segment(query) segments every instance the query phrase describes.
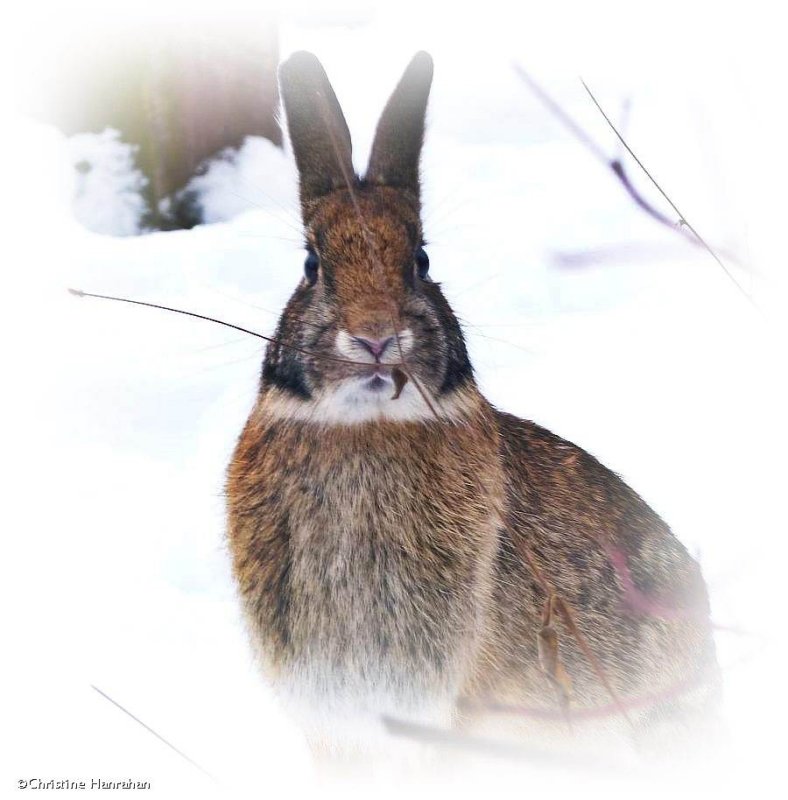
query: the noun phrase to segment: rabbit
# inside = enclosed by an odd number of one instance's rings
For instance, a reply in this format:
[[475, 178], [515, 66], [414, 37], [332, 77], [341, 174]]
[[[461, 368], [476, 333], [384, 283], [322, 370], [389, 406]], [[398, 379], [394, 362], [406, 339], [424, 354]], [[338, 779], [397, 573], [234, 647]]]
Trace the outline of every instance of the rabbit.
[[364, 178], [353, 173], [349, 128], [327, 76], [315, 55], [298, 51], [279, 67], [281, 93], [296, 164], [307, 252], [303, 276], [286, 306], [264, 357], [257, 400], [235, 448], [227, 473], [228, 538], [235, 578], [250, 635], [266, 677], [318, 746], [332, 747], [344, 737], [361, 747], [371, 728], [391, 718], [459, 733], [483, 729], [508, 715], [522, 736], [543, 728], [577, 731], [595, 721], [645, 731], [653, 724], [703, 717], [719, 693], [707, 591], [698, 565], [665, 524], [628, 485], [584, 450], [547, 430], [492, 407], [477, 387], [460, 325], [429, 268], [420, 219], [420, 157], [434, 64], [424, 51], [413, 58], [381, 114]]

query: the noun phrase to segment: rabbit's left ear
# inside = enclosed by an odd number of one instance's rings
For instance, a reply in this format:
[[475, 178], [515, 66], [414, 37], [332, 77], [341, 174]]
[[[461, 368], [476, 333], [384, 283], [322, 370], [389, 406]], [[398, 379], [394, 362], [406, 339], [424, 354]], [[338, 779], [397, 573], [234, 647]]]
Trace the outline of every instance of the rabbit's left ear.
[[414, 56], [386, 105], [377, 127], [365, 180], [369, 182], [403, 189], [413, 193], [419, 199], [419, 162], [424, 136], [426, 108], [433, 76], [433, 64], [431, 56], [425, 52], [419, 52]]

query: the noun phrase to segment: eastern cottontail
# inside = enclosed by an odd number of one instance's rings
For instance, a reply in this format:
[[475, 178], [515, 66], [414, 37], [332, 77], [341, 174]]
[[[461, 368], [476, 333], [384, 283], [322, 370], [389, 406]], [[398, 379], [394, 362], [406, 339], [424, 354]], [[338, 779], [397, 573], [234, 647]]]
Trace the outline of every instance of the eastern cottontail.
[[536, 425], [492, 408], [476, 387], [460, 327], [438, 284], [429, 277], [420, 218], [419, 160], [433, 63], [426, 53], [415, 55], [381, 116], [365, 177], [353, 174], [349, 129], [324, 71], [314, 55], [300, 51], [280, 68], [281, 89], [300, 180], [300, 197], [308, 249], [304, 276], [287, 305], [265, 356], [258, 399], [238, 443], [228, 473], [229, 538], [236, 577], [248, 621], [269, 677], [284, 697], [335, 726], [343, 719], [389, 716], [457, 725], [498, 714], [582, 728], [585, 719], [629, 717], [634, 722], [677, 714], [714, 692], [715, 658], [705, 587], [698, 567], [661, 519], [620, 479], [583, 450]]

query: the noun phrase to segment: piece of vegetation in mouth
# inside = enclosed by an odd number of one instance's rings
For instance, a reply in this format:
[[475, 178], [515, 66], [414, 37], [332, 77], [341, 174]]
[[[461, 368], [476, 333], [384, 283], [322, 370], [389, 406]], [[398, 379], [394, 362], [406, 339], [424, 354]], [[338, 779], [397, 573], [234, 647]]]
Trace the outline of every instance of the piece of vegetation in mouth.
[[394, 384], [395, 391], [391, 398], [393, 401], [400, 397], [403, 390], [408, 381], [408, 376], [398, 367], [394, 367], [391, 373]]

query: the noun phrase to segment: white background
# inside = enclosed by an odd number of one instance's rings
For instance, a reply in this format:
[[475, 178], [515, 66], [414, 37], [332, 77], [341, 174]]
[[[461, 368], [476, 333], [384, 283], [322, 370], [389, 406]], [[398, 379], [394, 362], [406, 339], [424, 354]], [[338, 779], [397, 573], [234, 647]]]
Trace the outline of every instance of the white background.
[[[730, 743], [712, 761], [622, 775], [492, 762], [433, 779], [429, 793], [519, 792], [605, 794], [773, 794], [782, 769], [784, 648], [785, 302], [786, 129], [782, 22], [772, 4], [643, 3], [461, 4], [351, 2], [316, 6], [298, 2], [280, 10], [282, 56], [302, 47], [318, 54], [331, 77], [354, 136], [356, 167], [363, 170], [377, 115], [414, 50], [429, 49], [437, 64], [424, 162], [425, 220], [433, 273], [464, 323], [480, 384], [493, 403], [545, 425], [589, 450], [633, 485], [701, 559], [712, 597], [718, 634]], [[321, 791], [299, 733], [277, 707], [254, 670], [238, 618], [223, 540], [223, 469], [254, 397], [262, 349], [257, 341], [178, 316], [69, 297], [67, 285], [183, 307], [267, 332], [302, 270], [294, 175], [289, 160], [262, 142], [249, 141], [235, 164], [214, 168], [200, 185], [212, 223], [192, 231], [119, 238], [89, 232], [73, 218], [76, 187], [70, 165], [84, 149], [108, 157], [96, 142], [70, 141], [19, 112], [31, 109], [63, 41], [94, 42], [125, 28], [132, 39], [152, 29], [194, 24], [221, 36], [222, 25], [252, 24], [258, 9], [227, 4], [210, 11], [161, 3], [130, 7], [37, 4], [9, 13], [4, 50], [4, 202], [2, 321], [4, 482], [2, 584], [4, 640], [2, 795], [24, 777], [151, 779], [154, 796], [268, 796]], [[730, 266], [747, 299], [708, 256], [641, 214], [608, 172], [564, 130], [514, 75], [515, 62], [530, 71], [611, 155], [617, 144], [578, 83], [582, 75], [616, 121], [629, 98], [628, 141], [692, 223], [716, 246], [736, 253], [743, 266]], [[82, 189], [80, 215], [123, 227], [130, 212], [117, 195], [128, 175], [110, 159], [106, 182]], [[219, 778], [218, 788], [89, 688], [100, 687]], [[665, 207], [632, 163], [629, 172], [648, 197]]]

